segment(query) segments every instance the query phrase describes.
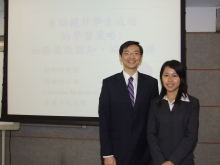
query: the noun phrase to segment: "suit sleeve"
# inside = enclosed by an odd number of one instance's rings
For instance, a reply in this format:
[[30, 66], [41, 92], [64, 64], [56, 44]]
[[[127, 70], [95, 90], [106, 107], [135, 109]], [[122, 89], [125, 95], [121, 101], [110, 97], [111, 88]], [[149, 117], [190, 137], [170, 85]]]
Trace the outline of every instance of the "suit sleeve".
[[154, 84], [153, 92], [152, 95], [152, 99], [151, 97], [152, 100], [157, 97], [159, 96], [158, 83], [157, 79]]
[[195, 147], [198, 140], [198, 136], [199, 120], [199, 101], [198, 99], [194, 99], [189, 103], [191, 104], [189, 108], [190, 108], [190, 114], [188, 120], [187, 128], [185, 132], [185, 137], [180, 143], [175, 150], [172, 155], [171, 155], [169, 160], [175, 164], [179, 164], [192, 152]]
[[148, 120], [147, 137], [148, 143], [150, 148], [150, 152], [154, 163], [154, 165], [160, 165], [166, 161], [162, 153], [159, 145], [158, 138], [157, 134], [158, 134], [156, 118], [155, 117], [155, 104], [153, 100], [151, 103], [151, 105], [149, 113]]
[[99, 109], [98, 107], [99, 117], [100, 140], [101, 146], [101, 156], [104, 156], [113, 155], [113, 151], [112, 146], [110, 132], [111, 128], [110, 130], [111, 111], [111, 107], [110, 100], [109, 91], [107, 87], [107, 82], [106, 84], [104, 80], [103, 83], [100, 96], [99, 99]]

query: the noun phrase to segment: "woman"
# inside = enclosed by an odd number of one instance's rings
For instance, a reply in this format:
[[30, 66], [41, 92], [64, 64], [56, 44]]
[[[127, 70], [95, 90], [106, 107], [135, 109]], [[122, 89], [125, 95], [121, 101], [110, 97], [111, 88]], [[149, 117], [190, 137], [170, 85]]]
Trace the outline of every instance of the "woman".
[[194, 158], [193, 151], [195, 147], [198, 140], [199, 114], [199, 100], [196, 98], [191, 96], [186, 93], [186, 75], [185, 70], [181, 63], [175, 60], [171, 60], [164, 63], [161, 69], [160, 74], [160, 79], [162, 86], [160, 96], [153, 100], [151, 106], [149, 114], [147, 136], [150, 149], [152, 157], [152, 165], [194, 165]]

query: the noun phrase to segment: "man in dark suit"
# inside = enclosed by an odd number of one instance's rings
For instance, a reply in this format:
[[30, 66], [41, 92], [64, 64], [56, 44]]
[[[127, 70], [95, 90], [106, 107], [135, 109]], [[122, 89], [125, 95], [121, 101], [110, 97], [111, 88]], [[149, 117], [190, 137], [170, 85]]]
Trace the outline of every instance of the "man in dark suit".
[[[148, 165], [151, 159], [146, 136], [148, 113], [151, 100], [158, 96], [158, 83], [156, 79], [144, 74], [138, 72], [137, 70], [143, 58], [143, 50], [139, 43], [134, 41], [128, 41], [121, 45], [119, 52], [119, 57], [122, 64], [123, 62], [123, 71], [107, 78], [103, 80], [103, 84], [99, 100], [99, 120], [100, 132], [101, 154], [102, 164], [107, 165]], [[129, 77], [132, 77], [133, 81], [129, 82]]]

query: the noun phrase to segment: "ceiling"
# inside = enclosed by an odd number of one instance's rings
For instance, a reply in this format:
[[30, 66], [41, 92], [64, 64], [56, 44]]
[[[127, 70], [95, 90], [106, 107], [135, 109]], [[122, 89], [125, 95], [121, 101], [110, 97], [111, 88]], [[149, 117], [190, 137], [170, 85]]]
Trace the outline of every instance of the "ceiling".
[[[220, 0], [185, 0], [186, 2], [186, 7], [220, 7]], [[0, 12], [3, 12], [4, 10], [4, 0], [0, 0]]]

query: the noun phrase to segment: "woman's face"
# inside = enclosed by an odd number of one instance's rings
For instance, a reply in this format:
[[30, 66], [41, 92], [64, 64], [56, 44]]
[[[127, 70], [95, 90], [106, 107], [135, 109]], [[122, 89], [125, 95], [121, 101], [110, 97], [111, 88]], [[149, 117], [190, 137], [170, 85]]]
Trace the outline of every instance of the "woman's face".
[[180, 81], [181, 81], [178, 75], [175, 70], [171, 68], [168, 66], [166, 67], [165, 68], [162, 75], [162, 83], [163, 85], [166, 89], [168, 93], [170, 93], [177, 94], [178, 92], [178, 90], [180, 85]]

